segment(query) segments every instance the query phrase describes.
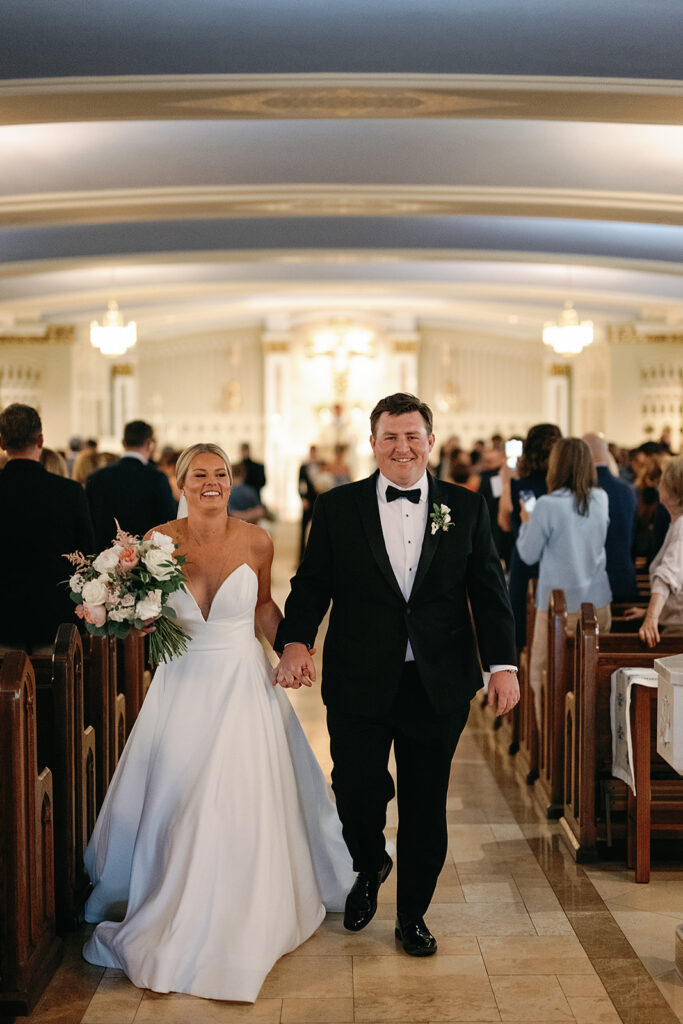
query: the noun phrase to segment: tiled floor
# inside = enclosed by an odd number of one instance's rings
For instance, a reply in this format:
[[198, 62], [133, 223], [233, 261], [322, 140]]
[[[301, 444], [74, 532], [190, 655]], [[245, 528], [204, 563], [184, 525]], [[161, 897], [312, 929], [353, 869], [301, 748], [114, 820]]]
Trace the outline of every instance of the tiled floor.
[[[354, 935], [342, 929], [340, 915], [330, 915], [312, 939], [276, 964], [253, 1007], [138, 990], [119, 972], [93, 968], [79, 957], [84, 932], [69, 938], [64, 962], [32, 1017], [36, 1024], [201, 1024], [247, 1020], [264, 1024], [318, 1022], [393, 1022], [487, 1021], [546, 1024], [563, 1021], [579, 1024], [675, 1024], [683, 1019], [683, 986], [674, 970], [674, 931], [683, 914], [683, 871], [654, 871], [650, 885], [638, 886], [620, 863], [579, 868], [564, 851], [558, 836], [558, 826], [543, 819], [527, 787], [516, 780], [509, 759], [499, 748], [476, 701], [454, 762], [448, 808], [450, 843], [449, 857], [427, 919], [440, 944], [437, 956], [423, 961], [410, 958], [397, 948], [393, 935], [394, 898], [393, 874], [382, 888], [378, 915], [364, 931]], [[325, 770], [330, 766], [318, 687], [293, 694], [297, 710]], [[277, 597], [286, 594], [287, 564], [280, 559], [275, 576]]]

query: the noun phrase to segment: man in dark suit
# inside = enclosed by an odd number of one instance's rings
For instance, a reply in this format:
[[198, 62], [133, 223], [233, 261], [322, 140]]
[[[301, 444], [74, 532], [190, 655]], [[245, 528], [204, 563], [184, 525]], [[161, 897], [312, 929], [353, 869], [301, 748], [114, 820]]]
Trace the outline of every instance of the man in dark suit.
[[89, 477], [86, 483], [86, 491], [95, 528], [97, 546], [100, 550], [110, 545], [116, 534], [116, 519], [123, 530], [141, 536], [153, 527], [176, 518], [177, 506], [167, 477], [149, 462], [155, 447], [153, 428], [144, 421], [136, 420], [125, 425], [123, 440], [124, 451], [118, 463], [98, 470]]
[[332, 781], [343, 830], [358, 876], [347, 898], [344, 923], [349, 930], [363, 929], [375, 913], [379, 886], [392, 870], [383, 835], [387, 803], [395, 792], [387, 764], [392, 741], [397, 765], [399, 822], [397, 845], [397, 937], [409, 955], [430, 956], [437, 948], [424, 920], [447, 850], [446, 802], [451, 760], [468, 716], [470, 699], [483, 684], [480, 663], [492, 672], [488, 695], [499, 715], [509, 711], [519, 699], [515, 662], [514, 622], [483, 499], [464, 488], [433, 479], [426, 471], [434, 440], [431, 409], [413, 395], [397, 394], [381, 400], [371, 414], [371, 443], [379, 470], [371, 477], [318, 496], [304, 559], [294, 579], [274, 648], [282, 653], [275, 680], [285, 687], [309, 684], [316, 676], [309, 650], [331, 599], [332, 609], [324, 649], [322, 696], [326, 705], [333, 763]]
[[40, 463], [43, 440], [41, 419], [35, 409], [18, 403], [7, 407], [0, 416], [0, 445], [7, 453], [8, 461], [0, 477], [0, 534], [5, 540], [0, 571], [0, 642], [25, 649], [29, 653], [38, 645], [53, 643], [58, 626], [64, 622], [74, 622], [74, 607], [64, 582], [72, 573], [63, 555], [79, 549], [88, 554], [94, 550], [94, 535], [86, 498], [82, 488], [73, 481], [48, 473]]
[[317, 497], [314, 481], [321, 464], [318, 455], [317, 445], [311, 445], [309, 449], [309, 455], [307, 460], [301, 464], [299, 471], [298, 488], [302, 503], [302, 515], [299, 556], [299, 563], [303, 558], [306, 542], [307, 529], [312, 517], [315, 501]]
[[608, 494], [609, 523], [605, 545], [606, 557], [606, 569], [609, 580], [613, 601], [634, 601], [639, 597], [632, 550], [637, 508], [636, 490], [624, 480], [613, 475], [608, 466], [609, 449], [606, 441], [598, 433], [588, 433], [583, 438], [590, 450], [596, 469], [599, 486]]
[[261, 489], [265, 486], [266, 480], [264, 465], [255, 461], [251, 457], [249, 443], [241, 443], [241, 461], [245, 468], [246, 474], [245, 483], [256, 491], [260, 503], [261, 501]]

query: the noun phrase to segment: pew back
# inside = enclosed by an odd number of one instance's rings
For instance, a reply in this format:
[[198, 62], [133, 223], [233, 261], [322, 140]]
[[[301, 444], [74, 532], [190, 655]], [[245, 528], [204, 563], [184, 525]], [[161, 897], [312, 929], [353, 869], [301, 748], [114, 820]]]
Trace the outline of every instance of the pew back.
[[35, 709], [36, 705], [35, 679], [32, 666], [24, 652], [15, 651], [6, 655], [0, 668], [0, 766], [2, 781], [0, 788], [0, 861], [3, 877], [0, 887], [0, 1015], [29, 1014], [61, 958], [61, 943], [55, 932], [53, 818], [52, 778], [48, 768], [37, 774]]

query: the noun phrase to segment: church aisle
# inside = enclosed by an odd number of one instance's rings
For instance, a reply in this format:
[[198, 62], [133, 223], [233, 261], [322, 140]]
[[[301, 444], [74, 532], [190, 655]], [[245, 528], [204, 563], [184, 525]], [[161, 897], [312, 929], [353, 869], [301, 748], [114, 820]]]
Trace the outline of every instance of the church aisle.
[[[36, 1024], [202, 1024], [247, 1020], [264, 1024], [419, 1022], [481, 1021], [547, 1024], [559, 1021], [593, 1024], [672, 1024], [683, 1019], [683, 987], [673, 969], [675, 924], [683, 917], [683, 876], [655, 870], [649, 886], [638, 886], [619, 864], [585, 868], [575, 865], [560, 845], [558, 826], [543, 819], [527, 787], [515, 781], [509, 759], [498, 751], [488, 720], [476, 699], [453, 765], [448, 806], [450, 850], [427, 920], [439, 942], [439, 953], [426, 961], [407, 957], [393, 939], [395, 872], [381, 889], [377, 916], [362, 933], [345, 932], [339, 915], [329, 915], [316, 934], [293, 953], [280, 960], [266, 980], [256, 1005], [248, 1006], [138, 990], [120, 972], [93, 967], [80, 960], [80, 948], [87, 930], [68, 938], [65, 960], [30, 1020]], [[326, 773], [330, 767], [324, 716], [318, 686], [293, 693], [293, 702]], [[281, 553], [275, 568], [275, 591], [279, 600], [286, 592], [291, 562]], [[395, 805], [390, 806], [388, 836], [395, 836]]]

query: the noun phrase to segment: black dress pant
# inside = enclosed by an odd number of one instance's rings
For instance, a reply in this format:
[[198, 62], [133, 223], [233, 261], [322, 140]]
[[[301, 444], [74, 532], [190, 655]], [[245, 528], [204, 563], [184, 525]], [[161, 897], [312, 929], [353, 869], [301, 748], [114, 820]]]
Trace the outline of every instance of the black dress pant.
[[397, 910], [410, 918], [422, 916], [429, 906], [447, 851], [446, 804], [452, 758], [469, 713], [469, 700], [449, 716], [437, 716], [421, 682], [414, 662], [406, 662], [392, 708], [387, 715], [372, 717], [347, 713], [328, 707], [327, 718], [333, 763], [332, 782], [344, 836], [356, 871], [375, 872], [382, 867], [385, 844], [386, 807], [394, 795], [394, 784], [388, 769], [389, 754], [393, 741], [397, 772], [398, 824], [397, 847]]

